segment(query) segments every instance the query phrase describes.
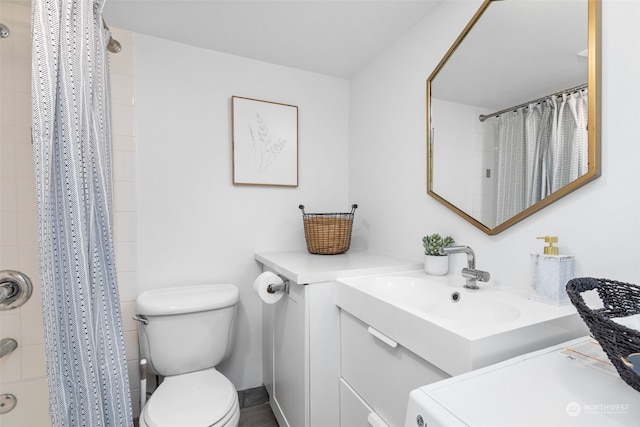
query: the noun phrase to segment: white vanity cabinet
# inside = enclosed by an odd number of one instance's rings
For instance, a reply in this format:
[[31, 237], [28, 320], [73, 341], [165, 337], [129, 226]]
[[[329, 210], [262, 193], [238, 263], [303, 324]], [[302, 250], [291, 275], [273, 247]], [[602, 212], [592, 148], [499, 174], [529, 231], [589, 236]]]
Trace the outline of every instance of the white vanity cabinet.
[[340, 410], [342, 427], [366, 427], [399, 426], [403, 425], [409, 393], [415, 388], [451, 377], [449, 375], [405, 348], [397, 342], [341, 309], [340, 320], [341, 356]]
[[[338, 255], [312, 255], [305, 251], [257, 253], [254, 258], [263, 265], [263, 270], [276, 272], [290, 281], [289, 292], [273, 305], [262, 304], [263, 354], [263, 377], [270, 399], [270, 405], [281, 427], [339, 427], [341, 423], [341, 397], [346, 396], [340, 389], [345, 386], [341, 383], [340, 311], [335, 302], [336, 280], [351, 277], [417, 270], [422, 268], [422, 263], [373, 253], [352, 251]], [[411, 388], [416, 388], [429, 382], [421, 378]], [[351, 427], [356, 425], [342, 423], [343, 427]], [[407, 390], [403, 405], [406, 410]]]
[[305, 285], [290, 282], [290, 293], [273, 305], [263, 305], [263, 376], [265, 385], [269, 394], [271, 407], [281, 427], [306, 427], [339, 426], [339, 387], [340, 365], [339, 332], [339, 311], [334, 302], [334, 294], [335, 282], [324, 282]]

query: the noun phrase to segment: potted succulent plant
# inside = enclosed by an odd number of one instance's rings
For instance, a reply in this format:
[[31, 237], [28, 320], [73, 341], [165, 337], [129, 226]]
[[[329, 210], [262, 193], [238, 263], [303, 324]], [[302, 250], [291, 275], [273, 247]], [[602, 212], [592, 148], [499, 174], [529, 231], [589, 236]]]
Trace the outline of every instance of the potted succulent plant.
[[422, 238], [425, 255], [425, 263], [424, 267], [427, 274], [436, 275], [444, 275], [448, 273], [449, 265], [448, 255], [440, 255], [440, 249], [452, 246], [455, 243], [453, 238], [449, 236], [443, 238], [437, 233], [429, 235]]

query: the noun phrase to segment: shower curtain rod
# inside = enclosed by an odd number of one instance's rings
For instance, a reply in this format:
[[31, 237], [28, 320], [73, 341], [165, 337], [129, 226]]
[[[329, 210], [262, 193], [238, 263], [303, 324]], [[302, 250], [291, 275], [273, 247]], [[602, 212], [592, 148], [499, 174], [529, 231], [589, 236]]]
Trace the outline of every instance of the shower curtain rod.
[[578, 91], [587, 88], [589, 84], [585, 83], [578, 86], [568, 89], [554, 93], [538, 99], [521, 104], [486, 115], [482, 114], [479, 117], [480, 122], [484, 122], [487, 118], [496, 117], [506, 112], [518, 110], [520, 108], [528, 106], [528, 105], [538, 103], [546, 99], [554, 96], [558, 96], [565, 93], [570, 93]]

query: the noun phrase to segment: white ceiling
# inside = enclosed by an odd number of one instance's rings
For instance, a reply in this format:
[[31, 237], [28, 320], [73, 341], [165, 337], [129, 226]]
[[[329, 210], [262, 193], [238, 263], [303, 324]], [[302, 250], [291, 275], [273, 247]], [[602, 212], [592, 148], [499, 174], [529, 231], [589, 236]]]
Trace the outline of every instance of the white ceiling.
[[107, 0], [104, 9], [104, 18], [109, 26], [122, 28], [139, 33], [272, 63], [349, 79], [394, 41], [425, 16], [443, 0], [198, 0], [135, 0]]
[[[446, 0], [105, 0], [104, 17], [109, 26], [267, 62], [349, 79], [392, 43]], [[439, 98], [470, 105], [494, 106], [498, 109], [549, 94], [586, 80], [586, 59], [576, 54], [586, 48], [586, 0], [536, 0], [531, 2], [497, 2], [482, 16], [483, 30], [497, 38], [492, 42], [481, 36], [484, 41], [477, 45], [467, 37], [464, 42], [465, 55], [460, 47], [437, 77]], [[507, 3], [516, 7], [534, 7], [529, 11], [500, 11]], [[497, 46], [498, 57], [490, 57], [490, 46]], [[28, 5], [31, 0], [0, 0]], [[519, 34], [532, 35], [526, 43], [519, 40]], [[540, 48], [546, 52], [548, 60], [540, 60]], [[517, 33], [505, 36], [506, 28], [514, 28]], [[553, 65], [547, 69], [529, 66], [534, 64]], [[497, 77], [497, 83], [489, 83], [488, 76]], [[511, 64], [519, 64], [517, 71], [510, 71]]]

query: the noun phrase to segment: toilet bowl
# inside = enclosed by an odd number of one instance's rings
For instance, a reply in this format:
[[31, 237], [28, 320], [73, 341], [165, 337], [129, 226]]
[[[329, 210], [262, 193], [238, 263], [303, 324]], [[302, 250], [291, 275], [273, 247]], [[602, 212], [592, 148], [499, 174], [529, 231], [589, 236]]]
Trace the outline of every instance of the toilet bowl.
[[140, 427], [199, 426], [215, 427], [228, 426], [237, 426], [240, 414], [237, 393], [232, 383], [216, 370], [212, 369], [165, 378], [163, 382], [144, 407], [140, 416]]
[[176, 287], [145, 292], [136, 299], [136, 307], [141, 358], [146, 358], [150, 372], [165, 377], [141, 410], [139, 422], [141, 427], [234, 427], [238, 425], [240, 412], [237, 393], [232, 383], [214, 367], [229, 356], [233, 345], [237, 304], [239, 292], [235, 285], [217, 284]]

